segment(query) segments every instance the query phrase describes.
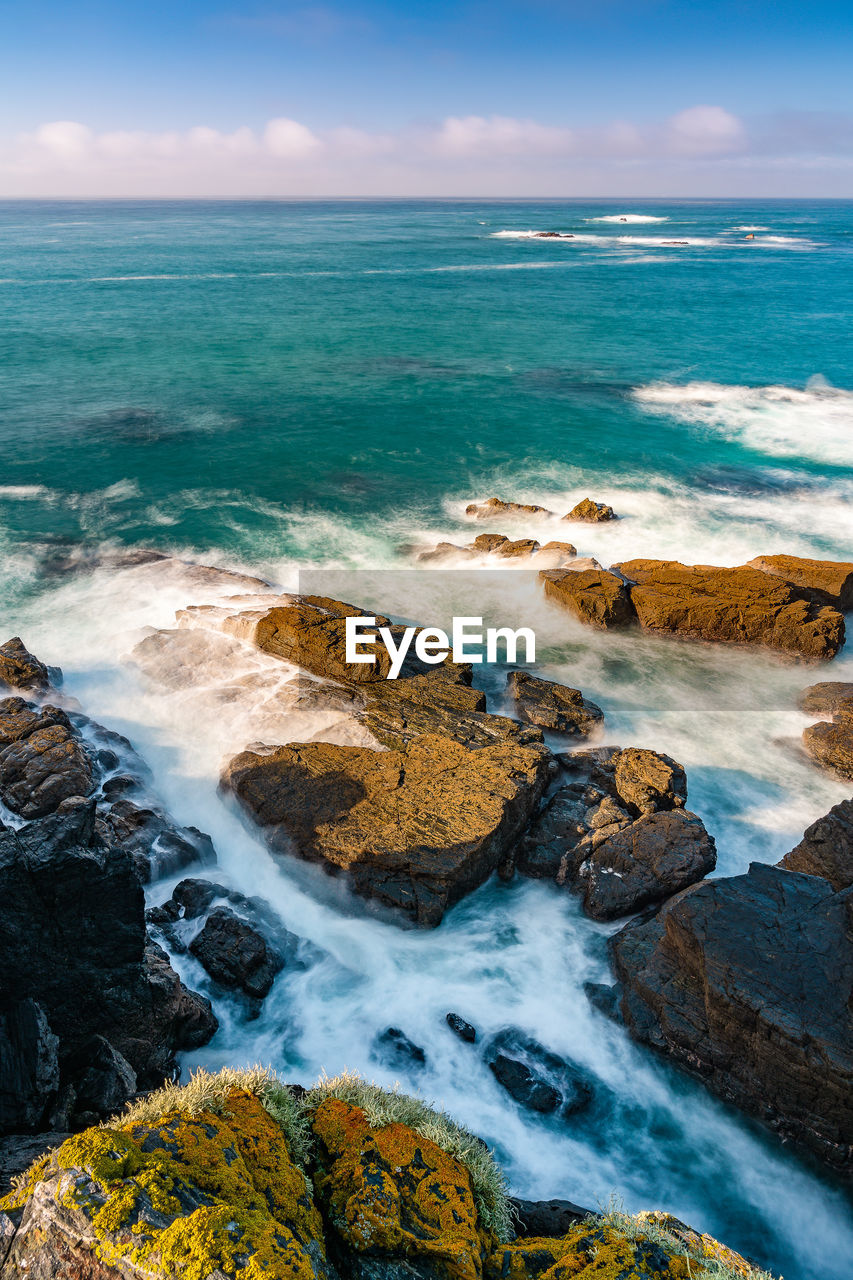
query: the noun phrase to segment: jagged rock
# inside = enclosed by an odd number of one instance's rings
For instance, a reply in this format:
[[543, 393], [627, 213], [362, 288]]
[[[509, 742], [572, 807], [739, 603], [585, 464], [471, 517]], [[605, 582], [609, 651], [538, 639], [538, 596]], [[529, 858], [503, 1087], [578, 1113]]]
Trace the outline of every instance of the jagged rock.
[[218, 883], [199, 879], [183, 879], [173, 890], [172, 901], [176, 907], [182, 909], [183, 917], [187, 919], [194, 919], [202, 915], [217, 897], [227, 897], [228, 891], [226, 887]]
[[457, 1013], [449, 1012], [446, 1016], [446, 1022], [449, 1027], [459, 1038], [468, 1043], [476, 1043], [477, 1033], [475, 1027], [463, 1019]]
[[[219, 907], [210, 914], [201, 930], [190, 944], [189, 950], [199, 961], [212, 978], [223, 987], [240, 989], [247, 996], [262, 999], [269, 993], [276, 975], [285, 967], [285, 957], [268, 942], [260, 931], [225, 907]], [[293, 937], [294, 950], [298, 940]]]
[[[46, 1153], [60, 1145], [70, 1137], [70, 1131], [44, 1130], [36, 1133], [18, 1133], [0, 1137], [0, 1198], [10, 1194], [13, 1181]], [[4, 1238], [2, 1219], [5, 1215], [0, 1209], [0, 1268], [2, 1268], [5, 1252], [4, 1244], [8, 1245], [10, 1241], [8, 1236]]]
[[472, 549], [478, 552], [491, 553], [509, 541], [506, 535], [495, 533], [478, 535], [473, 541], [471, 545]]
[[572, 543], [562, 541], [553, 540], [541, 545], [539, 554], [551, 552], [558, 552], [569, 558], [577, 556], [577, 549]]
[[497, 497], [493, 497], [481, 503], [470, 503], [465, 510], [465, 514], [480, 519], [491, 518], [501, 516], [545, 516], [553, 514], [542, 506], [505, 501]]
[[699, 1074], [714, 1092], [767, 1122], [784, 1137], [798, 1140], [839, 1170], [853, 1171], [853, 1015], [849, 998], [853, 980], [853, 888], [837, 892], [822, 878], [753, 862], [746, 875], [704, 881], [672, 898], [651, 921], [627, 926], [612, 939], [613, 963], [623, 985], [622, 1014], [631, 1034]]
[[789, 555], [758, 556], [749, 562], [750, 567], [781, 578], [792, 585], [807, 589], [816, 600], [833, 605], [843, 612], [853, 609], [853, 563], [827, 561], [797, 557]]
[[216, 862], [216, 854], [210, 837], [196, 828], [180, 826], [159, 810], [140, 806], [126, 798], [121, 798], [102, 811], [99, 817], [99, 831], [108, 842], [125, 847], [132, 857], [140, 879], [144, 883], [162, 876], [171, 875], [189, 865], [196, 864], [208, 865]]
[[548, 1238], [553, 1239], [565, 1236], [575, 1224], [591, 1216], [593, 1212], [566, 1200], [531, 1201], [517, 1198], [510, 1198], [514, 1211], [514, 1218], [517, 1239], [536, 1238]]
[[166, 1280], [170, 1278], [285, 1276], [307, 1280], [336, 1280], [337, 1272], [326, 1260], [323, 1225], [305, 1176], [292, 1160], [281, 1127], [254, 1096], [236, 1088], [226, 1099], [221, 1114], [206, 1109], [194, 1114], [172, 1111], [142, 1123], [117, 1122], [70, 1137], [29, 1179], [23, 1191], [5, 1202], [13, 1228], [3, 1272], [4, 1280], [72, 1280]]
[[441, 541], [433, 548], [419, 553], [417, 557], [418, 562], [425, 563], [447, 560], [474, 559], [477, 552], [467, 547], [462, 547], [446, 541]]
[[47, 667], [37, 658], [26, 649], [20, 637], [14, 637], [0, 646], [0, 688], [5, 684], [13, 688], [18, 688], [43, 693], [50, 687], [50, 674]]
[[547, 1114], [559, 1111], [562, 1116], [568, 1117], [587, 1108], [592, 1101], [593, 1091], [585, 1074], [575, 1065], [566, 1061], [514, 1028], [508, 1028], [491, 1038], [484, 1050], [489, 1067], [502, 1087], [521, 1105], [528, 1109]]
[[91, 758], [76, 738], [69, 717], [58, 708], [47, 706], [39, 709], [19, 697], [0, 700], [0, 799], [14, 812], [28, 819], [40, 817], [55, 811], [62, 802], [73, 797], [85, 797], [93, 791], [95, 780]]
[[426, 1065], [426, 1055], [423, 1049], [412, 1041], [400, 1028], [388, 1027], [373, 1040], [373, 1053], [391, 1069], [404, 1071], [419, 1070]]
[[348, 873], [354, 891], [404, 913], [421, 926], [436, 926], [447, 908], [489, 876], [515, 842], [542, 794], [548, 774], [548, 755], [540, 749], [503, 742], [473, 750], [445, 737], [421, 735], [404, 751], [383, 751], [321, 743], [292, 744], [239, 755], [230, 761], [223, 780], [266, 834], [273, 847]]
[[636, 620], [628, 588], [620, 576], [606, 571], [579, 567], [566, 570], [541, 570], [539, 574], [547, 597], [566, 609], [581, 622], [603, 629], [611, 629], [629, 625]]
[[[58, 1050], [59, 1040], [52, 1032], [43, 1008], [31, 998], [12, 1000], [0, 1012], [0, 1132], [39, 1128], [59, 1090], [60, 1080]], [[4, 979], [4, 995], [15, 989]]]
[[608, 522], [618, 518], [612, 507], [606, 504], [595, 501], [588, 497], [577, 503], [574, 508], [562, 519], [569, 521], [580, 521], [590, 523]]
[[611, 1021], [622, 1023], [620, 1006], [622, 997], [621, 984], [613, 984], [585, 982], [582, 987], [591, 1005], [600, 1013]]
[[778, 865], [792, 871], [826, 878], [836, 891], [853, 887], [853, 800], [844, 800], [832, 808], [829, 812], [807, 828], [801, 841], [795, 848], [783, 857]]
[[514, 699], [519, 717], [528, 723], [573, 736], [588, 736], [603, 722], [604, 714], [596, 704], [585, 699], [580, 691], [557, 683], [541, 679], [523, 671], [512, 671], [507, 676], [507, 690]]
[[709, 641], [767, 646], [802, 658], [823, 659], [834, 658], [844, 641], [844, 619], [837, 609], [814, 602], [809, 591], [753, 568], [720, 568], [712, 566], [688, 566], [672, 561], [632, 560], [613, 567], [632, 583], [629, 599], [644, 630]]
[[0, 971], [18, 999], [38, 1002], [60, 1043], [59, 1053], [62, 1064], [93, 1035], [103, 1036], [128, 1060], [144, 1088], [160, 1082], [171, 1071], [175, 1049], [197, 1047], [210, 1038], [217, 1025], [208, 1002], [184, 988], [162, 950], [146, 943], [143, 891], [127, 851], [104, 844], [96, 832], [94, 802], [83, 802], [64, 811], [32, 822], [17, 831], [0, 830], [0, 899], [4, 904], [4, 927], [0, 935]]
[[798, 700], [798, 705], [803, 712], [817, 716], [826, 716], [831, 718], [840, 713], [853, 713], [853, 683], [831, 681], [818, 683], [803, 690]]
[[77, 1049], [66, 1064], [66, 1072], [70, 1072], [74, 1079], [75, 1108], [78, 1113], [93, 1113], [104, 1118], [116, 1113], [136, 1091], [137, 1085], [136, 1074], [125, 1058], [103, 1036], [95, 1035]]
[[684, 768], [670, 757], [646, 749], [628, 748], [618, 752], [611, 760], [614, 770], [614, 782], [617, 794], [632, 812], [641, 815], [684, 807], [687, 794], [687, 782]]
[[584, 911], [594, 919], [607, 920], [630, 914], [651, 903], [657, 902], [700, 880], [714, 869], [716, 862], [715, 844], [699, 817], [683, 809], [670, 812], [650, 812], [610, 835], [589, 854], [577, 872], [578, 885], [582, 888]]
[[377, 740], [387, 747], [403, 751], [423, 734], [450, 737], [468, 747], [477, 748], [505, 741], [528, 745], [542, 742], [542, 731], [521, 724], [510, 718], [487, 713], [485, 693], [448, 679], [441, 680], [415, 676], [404, 680], [390, 681], [370, 687], [365, 706], [357, 715]]
[[506, 539], [494, 551], [498, 556], [522, 558], [531, 556], [540, 549], [540, 544], [535, 539], [524, 539], [510, 540]]

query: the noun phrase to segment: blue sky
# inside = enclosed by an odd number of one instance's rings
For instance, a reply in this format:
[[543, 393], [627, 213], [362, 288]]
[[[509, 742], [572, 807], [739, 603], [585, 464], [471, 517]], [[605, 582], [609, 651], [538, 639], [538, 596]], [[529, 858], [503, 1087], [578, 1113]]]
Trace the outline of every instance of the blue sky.
[[483, 195], [682, 194], [853, 195], [853, 6], [720, 0], [691, 7], [666, 0], [622, 0], [426, 3], [217, 3], [206, 0], [142, 3], [29, 1], [26, 5], [0, 3], [0, 193], [8, 195]]

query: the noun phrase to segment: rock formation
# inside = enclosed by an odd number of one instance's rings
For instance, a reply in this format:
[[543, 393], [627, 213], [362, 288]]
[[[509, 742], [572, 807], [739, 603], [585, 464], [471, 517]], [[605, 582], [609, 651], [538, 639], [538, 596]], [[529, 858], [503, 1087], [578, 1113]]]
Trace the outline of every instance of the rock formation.
[[788, 583], [809, 590], [815, 599], [834, 606], [843, 612], [853, 609], [853, 563], [827, 561], [803, 558], [787, 555], [758, 556], [749, 562], [750, 567], [781, 578]]
[[480, 519], [486, 519], [507, 516], [519, 516], [523, 517], [538, 516], [548, 516], [552, 514], [548, 509], [538, 505], [522, 504], [512, 501], [506, 501], [494, 496], [481, 503], [473, 503], [466, 505], [465, 514]]
[[603, 722], [604, 714], [596, 704], [584, 698], [580, 690], [575, 689], [536, 677], [525, 671], [509, 672], [507, 679], [507, 690], [514, 701], [517, 714], [525, 722], [571, 736], [588, 737]]
[[805, 728], [802, 738], [804, 749], [818, 765], [842, 778], [853, 779], [853, 685], [847, 683], [824, 682], [805, 689], [800, 699], [800, 707], [808, 713], [830, 718]]
[[628, 587], [621, 577], [604, 570], [559, 570], [547, 569], [540, 572], [546, 596], [567, 610], [580, 621], [600, 629], [609, 629], [623, 627], [637, 621]]
[[778, 865], [792, 871], [825, 878], [837, 892], [853, 886], [853, 800], [843, 800], [808, 828], [799, 844], [781, 859]]
[[591, 523], [609, 522], [618, 518], [612, 507], [587, 497], [577, 503], [569, 513], [563, 517], [564, 520]]

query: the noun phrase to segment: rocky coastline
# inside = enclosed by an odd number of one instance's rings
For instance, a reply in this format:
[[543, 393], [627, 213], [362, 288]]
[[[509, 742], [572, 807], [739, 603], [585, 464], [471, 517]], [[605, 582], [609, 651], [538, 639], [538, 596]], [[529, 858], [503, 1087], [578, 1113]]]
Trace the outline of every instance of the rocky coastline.
[[[177, 1077], [177, 1054], [205, 1045], [219, 1025], [210, 999], [183, 984], [169, 957], [192, 955], [218, 992], [255, 1017], [281, 972], [317, 962], [316, 949], [287, 929], [268, 904], [195, 872], [217, 864], [211, 838], [174, 820], [151, 793], [146, 766], [127, 739], [92, 720], [62, 690], [62, 678], [14, 637], [0, 647], [0, 1164], [16, 1174], [40, 1157], [0, 1207], [0, 1277], [87, 1277], [296, 1275], [325, 1280], [469, 1277], [473, 1280], [588, 1274], [596, 1253], [613, 1260], [613, 1274], [695, 1276], [680, 1259], [718, 1259], [734, 1276], [755, 1274], [746, 1260], [664, 1215], [591, 1217], [564, 1202], [515, 1205], [508, 1227], [497, 1230], [473, 1192], [465, 1159], [458, 1166], [416, 1126], [377, 1122], [344, 1091], [300, 1112], [301, 1091], [231, 1077], [210, 1088], [207, 1109], [173, 1090], [157, 1117], [120, 1109]], [[220, 787], [278, 858], [308, 861], [344, 881], [369, 910], [405, 927], [436, 928], [447, 910], [494, 874], [549, 880], [595, 921], [627, 921], [609, 940], [614, 985], [589, 989], [591, 1002], [639, 1042], [703, 1081], [711, 1091], [845, 1178], [853, 1174], [853, 800], [837, 804], [776, 866], [755, 862], [744, 876], [715, 877], [716, 840], [688, 805], [689, 778], [676, 759], [645, 747], [602, 745], [606, 716], [583, 692], [518, 669], [508, 673], [504, 715], [492, 711], [468, 664], [407, 661], [399, 677], [345, 659], [345, 620], [367, 612], [346, 600], [275, 593], [245, 580], [246, 595], [178, 611], [175, 628], [146, 635], [132, 656], [148, 679], [169, 683], [194, 657], [180, 642], [187, 632], [238, 642], [300, 670], [297, 698], [305, 708], [330, 708], [364, 743], [250, 741], [224, 764]], [[853, 603], [853, 566], [772, 555], [732, 569], [634, 559], [606, 569], [581, 566], [571, 543], [552, 545], [560, 566], [539, 568], [540, 544], [482, 534], [468, 551], [530, 561], [555, 608], [594, 628], [634, 628], [696, 641], [766, 647], [795, 660], [831, 659], [844, 643], [844, 613]], [[594, 1090], [582, 1071], [513, 1027], [481, 1045], [477, 1029], [450, 1011], [449, 1028], [483, 1054], [498, 1084], [523, 1109], [572, 1116], [592, 1105]], [[803, 734], [804, 752], [839, 778], [853, 778], [853, 685], [829, 681], [803, 690], [801, 710], [821, 719]], [[392, 1025], [376, 1051], [415, 1070], [425, 1051]], [[495, 499], [467, 510], [474, 520], [540, 515], [544, 511]], [[618, 518], [610, 507], [586, 499], [564, 519], [601, 523]], [[445, 1191], [410, 1217], [424, 1167]], [[145, 886], [183, 874], [169, 896], [145, 909]], [[215, 1167], [234, 1148], [242, 1164], [234, 1178]], [[371, 1224], [369, 1239], [354, 1237], [354, 1205]], [[210, 1144], [203, 1175], [184, 1152]], [[382, 1170], [379, 1194], [367, 1167]]]

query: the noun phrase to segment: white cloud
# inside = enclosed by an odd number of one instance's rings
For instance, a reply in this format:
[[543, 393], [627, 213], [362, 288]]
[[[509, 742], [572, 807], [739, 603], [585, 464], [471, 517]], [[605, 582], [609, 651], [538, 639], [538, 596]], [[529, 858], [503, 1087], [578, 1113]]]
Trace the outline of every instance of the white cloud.
[[264, 131], [264, 144], [271, 155], [280, 158], [298, 158], [306, 156], [322, 147], [320, 139], [306, 126], [296, 121], [286, 118], [277, 118], [269, 121]]
[[434, 137], [434, 149], [442, 154], [462, 156], [513, 156], [533, 153], [542, 154], [556, 154], [570, 150], [574, 136], [569, 130], [540, 124], [534, 121], [494, 115], [488, 116], [447, 117]]
[[33, 139], [36, 146], [42, 148], [59, 159], [73, 160], [86, 154], [91, 146], [94, 136], [92, 130], [80, 123], [72, 121], [57, 121], [44, 124], [37, 129]]
[[669, 138], [672, 149], [679, 154], [696, 155], [714, 154], [739, 150], [744, 145], [746, 138], [744, 126], [738, 118], [719, 106], [698, 105], [680, 112], [668, 121]]

